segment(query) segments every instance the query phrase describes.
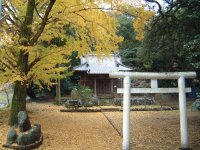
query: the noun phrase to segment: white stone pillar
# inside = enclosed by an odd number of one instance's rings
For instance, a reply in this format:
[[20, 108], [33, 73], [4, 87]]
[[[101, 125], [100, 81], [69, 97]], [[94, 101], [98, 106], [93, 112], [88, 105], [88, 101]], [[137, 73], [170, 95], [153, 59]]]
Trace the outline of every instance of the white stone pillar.
[[123, 141], [122, 145], [123, 145], [122, 149], [125, 150], [129, 150], [130, 148], [130, 85], [131, 81], [129, 76], [126, 76], [124, 79], [124, 86], [123, 103]]
[[187, 148], [189, 147], [188, 142], [188, 133], [187, 116], [186, 99], [185, 83], [185, 79], [182, 75], [178, 80], [179, 96], [179, 103], [180, 119], [180, 129], [181, 143], [181, 147], [179, 148]]
[[158, 87], [158, 80], [154, 79], [154, 81], [152, 78], [151, 83], [151, 88], [153, 89], [157, 89]]

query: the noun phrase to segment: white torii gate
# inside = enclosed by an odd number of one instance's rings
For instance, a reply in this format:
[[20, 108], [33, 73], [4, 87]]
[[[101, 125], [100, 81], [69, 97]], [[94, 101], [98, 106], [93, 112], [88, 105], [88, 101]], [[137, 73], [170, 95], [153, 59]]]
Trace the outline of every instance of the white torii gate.
[[[185, 88], [185, 79], [188, 78], [195, 78], [197, 73], [193, 72], [172, 72], [160, 73], [140, 72], [113, 72], [109, 74], [110, 78], [124, 78], [124, 89], [117, 89], [117, 93], [123, 93], [123, 141], [122, 145], [123, 145], [122, 149], [125, 150], [129, 150], [130, 148], [130, 93], [179, 93], [179, 101], [180, 121], [180, 132], [181, 144], [180, 148], [184, 149], [185, 148], [189, 148], [188, 139], [188, 129], [187, 122], [186, 101], [186, 92], [190, 92], [192, 90], [189, 88]], [[134, 79], [150, 79], [151, 81], [151, 88], [132, 88], [130, 87], [131, 83], [131, 78]], [[177, 79], [178, 81], [178, 88], [158, 88], [158, 84], [157, 80], [160, 79]]]

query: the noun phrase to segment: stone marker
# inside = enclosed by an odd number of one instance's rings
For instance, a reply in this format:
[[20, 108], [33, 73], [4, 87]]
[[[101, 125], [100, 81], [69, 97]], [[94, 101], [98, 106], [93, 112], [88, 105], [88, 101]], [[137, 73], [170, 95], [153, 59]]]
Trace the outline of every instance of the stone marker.
[[20, 145], [28, 145], [34, 143], [40, 139], [41, 135], [41, 126], [39, 124], [35, 124], [30, 130], [26, 132], [22, 132], [18, 135], [17, 140], [17, 144]]
[[39, 147], [42, 143], [43, 140], [41, 130], [41, 125], [39, 124], [33, 124], [35, 125], [31, 127], [31, 125], [26, 111], [20, 111], [18, 114], [18, 125], [19, 131], [18, 135], [17, 133], [14, 128], [15, 127], [11, 127], [9, 131], [7, 136], [7, 140], [6, 144], [3, 145], [3, 147], [10, 148], [18, 150], [26, 150], [33, 149]]
[[20, 111], [18, 114], [18, 123], [19, 131], [21, 132], [25, 132], [30, 129], [31, 129], [31, 125], [30, 121], [28, 117], [28, 115], [26, 111]]

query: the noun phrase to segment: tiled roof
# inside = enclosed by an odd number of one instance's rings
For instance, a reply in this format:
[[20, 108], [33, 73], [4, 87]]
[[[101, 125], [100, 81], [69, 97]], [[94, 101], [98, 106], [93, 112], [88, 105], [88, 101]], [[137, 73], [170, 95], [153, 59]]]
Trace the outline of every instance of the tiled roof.
[[73, 68], [76, 71], [85, 71], [89, 74], [109, 74], [110, 72], [117, 71], [129, 71], [134, 70], [130, 67], [126, 66], [121, 63], [121, 57], [117, 55], [112, 54], [109, 56], [102, 55], [98, 57], [96, 55], [92, 54], [87, 54], [89, 55], [83, 56], [81, 58], [81, 63], [80, 65]]

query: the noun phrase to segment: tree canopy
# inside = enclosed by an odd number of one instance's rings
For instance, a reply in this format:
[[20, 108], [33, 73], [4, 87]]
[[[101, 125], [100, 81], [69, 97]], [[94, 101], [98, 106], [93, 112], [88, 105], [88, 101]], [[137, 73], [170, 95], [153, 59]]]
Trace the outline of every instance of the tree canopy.
[[123, 64], [124, 64], [133, 68], [138, 71], [141, 70], [142, 70], [143, 67], [137, 55], [138, 52], [141, 48], [141, 44], [142, 42], [136, 39], [136, 33], [133, 27], [134, 18], [128, 15], [122, 14], [124, 15], [117, 16], [120, 26], [119, 24], [119, 28], [118, 35], [122, 36], [124, 38], [123, 42], [121, 42], [119, 46], [120, 54], [122, 58]]
[[[154, 18], [149, 25], [146, 30], [145, 37], [143, 43], [143, 47], [140, 56], [143, 60], [144, 64], [147, 68], [151, 68], [151, 70], [158, 71], [180, 71], [178, 70], [185, 71], [194, 70], [199, 72], [200, 67], [200, 63], [198, 59], [200, 53], [199, 49], [200, 43], [199, 33], [200, 19], [200, 2], [197, 0], [186, 0], [182, 1], [164, 1], [168, 4], [163, 10], [161, 6], [159, 6], [158, 15], [154, 17]], [[156, 2], [153, 0], [146, 0], [150, 2]]]
[[[9, 20], [1, 26], [1, 55], [0, 53], [1, 61], [0, 60], [1, 68], [1, 83], [5, 82], [14, 83], [14, 81], [24, 81], [33, 82], [41, 86], [41, 82], [47, 84], [51, 84], [50, 81], [59, 75], [57, 74], [67, 68], [55, 66], [58, 64], [69, 61], [65, 59], [64, 60], [63, 55], [70, 55], [73, 50], [79, 51], [79, 55], [93, 50], [97, 53], [109, 53], [112, 51], [116, 51], [118, 47], [118, 43], [122, 41], [122, 37], [116, 36], [117, 26], [116, 19], [102, 10], [107, 8], [102, 7], [103, 3], [102, 1], [80, 1], [52, 0], [48, 1], [32, 0], [25, 1], [15, 0], [12, 1], [4, 0], [3, 14], [9, 14]], [[137, 22], [133, 25], [137, 28], [139, 40], [143, 36], [142, 33], [143, 24], [152, 13], [146, 17], [143, 8], [134, 9], [129, 6], [129, 8], [124, 8], [127, 4], [122, 5], [122, 2], [104, 1], [108, 4], [112, 2], [112, 9], [114, 9], [127, 12], [138, 17]], [[27, 55], [26, 71], [19, 70], [19, 57], [22, 52]], [[59, 37], [61, 42], [65, 41], [65, 44], [61, 47], [51, 43], [52, 39]], [[63, 28], [65, 26], [69, 26], [75, 31], [73, 36], [68, 34]], [[43, 45], [44, 42], [50, 43], [47, 46]], [[95, 44], [95, 49], [90, 48]]]
[[[111, 12], [124, 12], [133, 15], [135, 18], [134, 26], [137, 33], [137, 39], [143, 39], [143, 30], [145, 22], [154, 14], [149, 11], [145, 11], [143, 7], [138, 2], [139, 7], [128, 2], [109, 0], [78, 0], [74, 1], [68, 0], [27, 0], [23, 1], [19, 0], [4, 0], [3, 15], [8, 14], [7, 21], [0, 25], [0, 35], [1, 39], [0, 43], [1, 47], [0, 56], [0, 83], [14, 83], [14, 93], [11, 110], [10, 123], [12, 125], [16, 123], [16, 116], [18, 111], [26, 110], [26, 91], [27, 87], [31, 82], [41, 87], [44, 84], [51, 86], [55, 79], [62, 78], [64, 74], [59, 74], [68, 68], [59, 64], [69, 62], [69, 57], [74, 50], [79, 52], [79, 56], [88, 52], [103, 53], [107, 54], [118, 49], [118, 43], [122, 41], [122, 37], [116, 35], [116, 33], [118, 24]], [[64, 28], [69, 28], [72, 33], [68, 34]], [[58, 38], [61, 44], [57, 44], [53, 41]]]

